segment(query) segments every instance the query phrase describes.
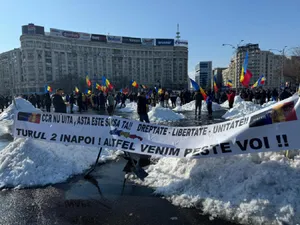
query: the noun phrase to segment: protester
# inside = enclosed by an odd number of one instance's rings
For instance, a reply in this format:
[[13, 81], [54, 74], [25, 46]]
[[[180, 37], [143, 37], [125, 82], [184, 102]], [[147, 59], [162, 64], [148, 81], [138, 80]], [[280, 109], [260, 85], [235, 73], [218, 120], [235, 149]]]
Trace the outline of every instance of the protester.
[[229, 108], [233, 108], [234, 100], [235, 96], [235, 92], [232, 90], [230, 90], [227, 94], [228, 101], [229, 105]]
[[57, 89], [55, 94], [52, 96], [52, 100], [54, 108], [56, 113], [66, 113], [66, 105], [62, 97], [63, 93], [63, 89]]
[[51, 98], [49, 93], [48, 91], [45, 95], [44, 100], [44, 104], [46, 108], [46, 112], [50, 112], [51, 110]]
[[125, 109], [126, 105], [125, 103], [126, 101], [126, 96], [123, 92], [121, 95], [121, 107], [119, 108], [123, 108], [124, 107]]
[[75, 98], [73, 92], [70, 96], [69, 103], [70, 101], [70, 111], [72, 115], [73, 113], [73, 109], [75, 102]]
[[207, 94], [206, 102], [207, 106], [208, 116], [211, 117], [212, 115], [212, 98], [213, 100], [212, 92], [209, 90]]
[[114, 101], [115, 103], [114, 97], [112, 93], [109, 93], [108, 98], [107, 96], [108, 105], [107, 109], [109, 116], [112, 116], [113, 115], [114, 107]]
[[[200, 90], [196, 91], [196, 92], [194, 96], [195, 102], [195, 115], [197, 115], [197, 110], [198, 112], [199, 117], [201, 114], [201, 110], [203, 97], [201, 93], [200, 94]], [[187, 99], [185, 99], [185, 102], [187, 102]]]
[[147, 100], [145, 96], [145, 92], [141, 92], [140, 96], [138, 97], [137, 106], [137, 111], [139, 115], [141, 123], [142, 122], [144, 122], [149, 123], [150, 121], [149, 122], [148, 112], [149, 108]]
[[0, 96], [0, 107], [2, 113], [4, 110], [5, 101], [3, 96]]
[[282, 100], [283, 100], [288, 98], [292, 96], [292, 95], [289, 90], [288, 87], [285, 87], [283, 91], [280, 95], [279, 97], [281, 101]]
[[272, 101], [278, 101], [278, 97], [279, 95], [277, 90], [276, 89], [275, 87], [272, 92]]
[[29, 97], [29, 101], [35, 108], [36, 106], [36, 99], [34, 95], [32, 93]]

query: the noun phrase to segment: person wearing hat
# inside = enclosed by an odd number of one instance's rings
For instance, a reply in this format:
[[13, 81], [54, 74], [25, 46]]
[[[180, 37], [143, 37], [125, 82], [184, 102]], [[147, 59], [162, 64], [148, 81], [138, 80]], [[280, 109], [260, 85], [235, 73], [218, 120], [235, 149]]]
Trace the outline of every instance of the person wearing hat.
[[62, 97], [63, 93], [63, 89], [57, 89], [55, 94], [53, 95], [52, 100], [54, 108], [56, 113], [66, 113], [66, 105]]

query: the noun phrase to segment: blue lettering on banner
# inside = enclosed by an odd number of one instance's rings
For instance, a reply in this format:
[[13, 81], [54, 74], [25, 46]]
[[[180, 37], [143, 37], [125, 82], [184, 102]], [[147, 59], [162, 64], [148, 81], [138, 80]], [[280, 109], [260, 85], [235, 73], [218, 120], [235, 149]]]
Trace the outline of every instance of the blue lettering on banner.
[[122, 43], [122, 37], [118, 36], [107, 36], [107, 41], [110, 42]]
[[156, 39], [156, 46], [174, 46], [174, 39]]

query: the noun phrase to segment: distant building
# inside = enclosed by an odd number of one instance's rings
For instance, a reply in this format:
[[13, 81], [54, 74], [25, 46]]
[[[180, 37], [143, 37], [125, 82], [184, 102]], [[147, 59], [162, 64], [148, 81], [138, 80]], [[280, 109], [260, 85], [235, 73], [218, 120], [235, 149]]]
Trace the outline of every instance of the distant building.
[[203, 88], [211, 88], [212, 82], [211, 83], [212, 75], [212, 61], [200, 61], [195, 67], [195, 81]]
[[224, 70], [228, 68], [216, 68], [214, 69], [213, 70], [212, 85], [213, 87], [213, 80], [215, 76], [216, 78], [216, 83], [218, 88], [221, 88], [223, 85], [223, 77], [222, 75]]
[[149, 87], [160, 86], [166, 88], [181, 90], [188, 88], [188, 42], [184, 40], [127, 37], [84, 33], [50, 28], [50, 32], [45, 32], [44, 27], [31, 24], [22, 26], [22, 34], [20, 38], [20, 48], [0, 54], [0, 94], [8, 94], [8, 90], [15, 94], [44, 93], [44, 85], [50, 85], [55, 89], [59, 87], [68, 87], [68, 90], [73, 90], [76, 85], [85, 78], [87, 73], [93, 81], [101, 82], [102, 75], [105, 75], [117, 89], [130, 86], [130, 80], [135, 79], [139, 84], [143, 84]]
[[276, 55], [269, 51], [261, 51], [258, 44], [246, 44], [248, 45], [238, 47], [236, 55], [236, 77], [234, 86], [237, 88], [241, 88], [243, 87], [240, 81], [240, 76], [247, 50], [248, 52], [248, 68], [251, 72], [253, 76], [251, 77], [250, 85], [254, 84], [258, 80], [261, 75], [265, 75], [266, 81], [264, 87], [269, 88], [279, 88], [282, 78], [281, 79], [282, 64], [282, 55]]

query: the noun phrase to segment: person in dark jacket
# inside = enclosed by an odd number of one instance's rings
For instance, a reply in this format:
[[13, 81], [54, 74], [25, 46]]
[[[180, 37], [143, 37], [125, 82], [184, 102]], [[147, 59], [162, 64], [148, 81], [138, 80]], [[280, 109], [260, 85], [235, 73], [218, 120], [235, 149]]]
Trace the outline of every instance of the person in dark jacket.
[[31, 102], [31, 103], [35, 108], [36, 106], [36, 99], [34, 95], [32, 93], [29, 98], [29, 102]]
[[73, 92], [70, 96], [69, 100], [70, 106], [70, 111], [72, 115], [73, 113], [73, 109], [75, 102], [75, 98]]
[[3, 96], [0, 96], [0, 107], [2, 113], [4, 110], [5, 100]]
[[51, 98], [49, 93], [46, 93], [44, 99], [44, 103], [46, 107], [46, 111], [49, 112], [50, 112], [51, 104]]
[[[195, 102], [195, 115], [197, 115], [197, 110], [198, 112], [199, 117], [201, 114], [201, 110], [203, 97], [201, 93], [200, 94], [200, 90], [196, 91], [196, 92], [194, 96]], [[185, 101], [187, 100], [186, 98]]]
[[279, 97], [281, 101], [288, 98], [292, 96], [292, 95], [288, 89], [289, 88], [285, 87], [282, 93], [281, 93]]
[[231, 89], [227, 95], [229, 106], [230, 109], [233, 108], [234, 100], [235, 96], [235, 92], [232, 90]]
[[211, 91], [209, 89], [206, 100], [208, 115], [210, 117], [212, 117], [212, 104], [213, 96]]
[[279, 95], [277, 90], [275, 87], [272, 92], [272, 101], [277, 101], [278, 99], [278, 95]]
[[66, 113], [66, 105], [62, 97], [63, 93], [63, 89], [57, 89], [56, 93], [53, 95], [52, 100], [54, 108], [56, 113]]
[[78, 112], [82, 113], [81, 112], [83, 111], [83, 104], [82, 97], [82, 93], [79, 91], [77, 94], [77, 98]]
[[138, 95], [137, 106], [137, 111], [139, 115], [141, 123], [142, 122], [150, 123], [148, 115], [148, 102], [145, 95], [145, 92], [142, 92], [139, 97]]

